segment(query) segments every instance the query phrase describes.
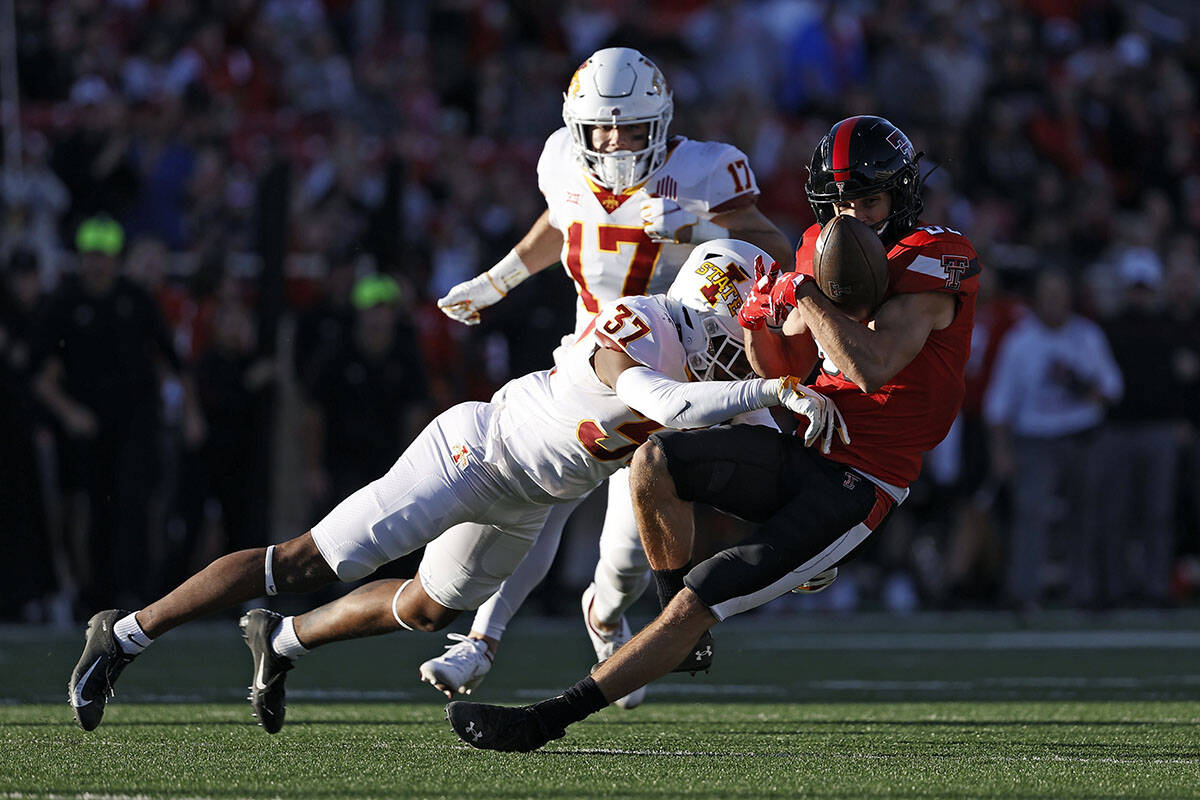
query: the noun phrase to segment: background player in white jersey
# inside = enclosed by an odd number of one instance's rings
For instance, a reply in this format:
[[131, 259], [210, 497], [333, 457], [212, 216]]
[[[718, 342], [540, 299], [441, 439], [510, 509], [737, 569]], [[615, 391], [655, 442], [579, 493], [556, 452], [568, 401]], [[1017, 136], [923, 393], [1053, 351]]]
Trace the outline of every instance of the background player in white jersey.
[[755, 263], [770, 256], [745, 242], [721, 241], [696, 251], [667, 296], [622, 298], [601, 311], [594, 324], [572, 346], [559, 350], [556, 368], [509, 381], [489, 403], [465, 402], [442, 413], [427, 427], [384, 476], [350, 495], [307, 533], [277, 546], [244, 550], [221, 557], [166, 596], [135, 613], [115, 609], [100, 612], [90, 619], [85, 648], [69, 682], [69, 699], [80, 727], [90, 731], [100, 724], [107, 696], [120, 673], [154, 638], [193, 618], [280, 591], [312, 591], [333, 581], [362, 579], [384, 564], [428, 544], [416, 577], [373, 581], [324, 606], [293, 618], [256, 608], [240, 620], [254, 663], [250, 700], [265, 730], [278, 732], [284, 720], [284, 679], [295, 658], [324, 643], [405, 629], [438, 630], [492, 594], [525, 554], [553, 506], [585, 495], [630, 458], [651, 433], [665, 426], [696, 428], [779, 403], [809, 416], [821, 431], [833, 424], [829, 404], [791, 378], [692, 382], [741, 367], [750, 374], [735, 316], [748, 290]]
[[[590, 323], [601, 306], [619, 297], [664, 292], [693, 248], [704, 241], [726, 237], [753, 242], [786, 266], [794, 256], [786, 237], [756, 208], [757, 184], [746, 155], [732, 145], [668, 136], [674, 106], [669, 86], [656, 66], [635, 49], [610, 47], [593, 53], [575, 73], [564, 95], [564, 126], [548, 138], [536, 170], [547, 208], [513, 250], [491, 269], [451, 290], [438, 304], [446, 314], [467, 324], [478, 324], [481, 310], [493, 305], [527, 277], [561, 261], [577, 289], [576, 335]], [[632, 635], [623, 614], [647, 586], [649, 575], [629, 500], [627, 470], [610, 478], [607, 508], [595, 578], [582, 597], [585, 623], [598, 660], [604, 659]], [[550, 568], [566, 521], [577, 504], [556, 508], [532, 551], [497, 596], [480, 609], [467, 638], [453, 633], [446, 653], [421, 665], [421, 678], [448, 694], [473, 690], [489, 669], [508, 620]], [[641, 702], [644, 690], [617, 703], [629, 709]]]

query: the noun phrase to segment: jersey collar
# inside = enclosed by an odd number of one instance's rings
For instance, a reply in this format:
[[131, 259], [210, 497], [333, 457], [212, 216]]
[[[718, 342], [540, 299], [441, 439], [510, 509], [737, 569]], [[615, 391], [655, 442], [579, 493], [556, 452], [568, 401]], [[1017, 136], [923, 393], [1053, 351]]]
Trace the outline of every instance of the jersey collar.
[[616, 194], [594, 182], [590, 176], [585, 173], [584, 177], [590, 189], [603, 209], [610, 215], [615, 211], [646, 184], [645, 180], [620, 194]]

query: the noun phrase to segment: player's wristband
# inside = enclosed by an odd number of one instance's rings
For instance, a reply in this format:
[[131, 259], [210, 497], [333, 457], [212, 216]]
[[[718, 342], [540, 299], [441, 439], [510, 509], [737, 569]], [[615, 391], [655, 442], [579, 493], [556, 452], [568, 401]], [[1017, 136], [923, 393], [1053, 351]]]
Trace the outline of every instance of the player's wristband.
[[729, 229], [715, 223], [708, 219], [701, 217], [698, 221], [691, 226], [691, 243], [698, 243], [716, 239], [729, 238]]
[[503, 296], [529, 277], [531, 273], [520, 258], [514, 248], [502, 259], [485, 273], [495, 288]]

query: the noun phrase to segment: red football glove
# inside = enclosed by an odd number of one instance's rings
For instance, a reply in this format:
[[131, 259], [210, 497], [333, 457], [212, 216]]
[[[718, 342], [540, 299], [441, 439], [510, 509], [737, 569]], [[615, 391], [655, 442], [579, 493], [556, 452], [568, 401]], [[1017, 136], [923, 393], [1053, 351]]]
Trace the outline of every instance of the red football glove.
[[784, 317], [796, 305], [797, 288], [806, 280], [811, 280], [811, 276], [798, 272], [791, 272], [779, 275], [772, 286], [771, 295], [772, 306]]
[[758, 294], [752, 292], [745, 303], [739, 309], [737, 317], [738, 321], [742, 327], [751, 330], [760, 330], [768, 319], [774, 320], [770, 293]]
[[775, 308], [772, 298], [772, 288], [780, 273], [779, 263], [773, 260], [769, 266], [764, 265], [762, 257], [757, 255], [754, 264], [755, 282], [745, 302], [738, 311], [738, 321], [745, 329], [758, 330], [765, 324], [777, 327]]

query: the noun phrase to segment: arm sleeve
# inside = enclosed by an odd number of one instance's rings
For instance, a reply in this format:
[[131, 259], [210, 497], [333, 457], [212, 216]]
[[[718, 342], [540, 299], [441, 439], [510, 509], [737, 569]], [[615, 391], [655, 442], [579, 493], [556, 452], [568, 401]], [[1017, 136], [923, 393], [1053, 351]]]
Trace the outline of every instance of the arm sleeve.
[[631, 408], [665, 426], [675, 428], [705, 427], [726, 421], [738, 414], [777, 404], [777, 381], [759, 378], [743, 381], [711, 381], [691, 383], [678, 382], [658, 372], [645, 367], [630, 367], [621, 373], [614, 388], [619, 399]]

